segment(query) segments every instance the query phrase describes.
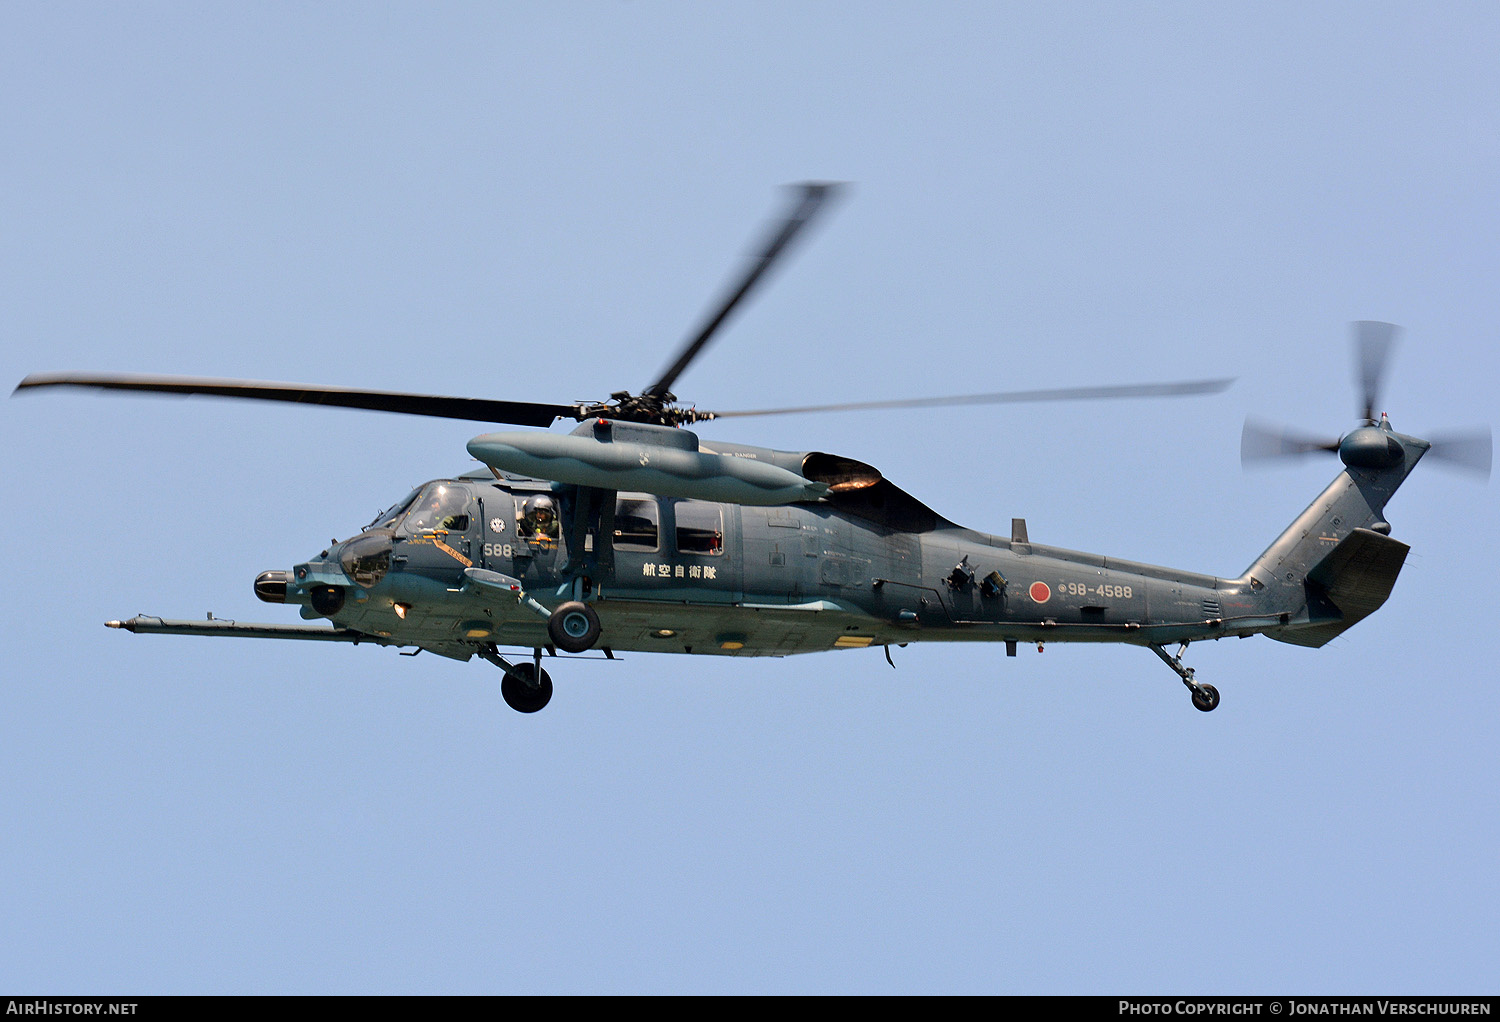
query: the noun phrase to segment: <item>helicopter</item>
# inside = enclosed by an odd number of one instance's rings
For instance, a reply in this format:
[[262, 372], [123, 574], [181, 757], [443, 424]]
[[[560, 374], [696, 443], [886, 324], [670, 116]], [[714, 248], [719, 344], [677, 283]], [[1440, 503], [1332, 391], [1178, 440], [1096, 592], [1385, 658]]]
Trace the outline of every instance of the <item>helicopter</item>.
[[[876, 647], [931, 641], [1004, 643], [1007, 657], [1022, 643], [1122, 643], [1148, 648], [1178, 676], [1201, 712], [1216, 709], [1221, 696], [1183, 661], [1193, 641], [1257, 635], [1307, 647], [1321, 647], [1384, 604], [1410, 548], [1392, 537], [1382, 509], [1426, 454], [1487, 474], [1492, 454], [1487, 430], [1431, 441], [1397, 432], [1374, 408], [1397, 327], [1376, 321], [1353, 324], [1362, 399], [1359, 426], [1330, 440], [1248, 422], [1241, 439], [1244, 461], [1333, 452], [1344, 464], [1338, 475], [1241, 575], [1224, 578], [1033, 543], [1023, 518], [1013, 518], [1008, 536], [974, 531], [950, 521], [861, 461], [818, 451], [788, 452], [699, 437], [696, 424], [760, 415], [1048, 401], [1188, 396], [1221, 392], [1231, 379], [1024, 391], [721, 412], [679, 402], [676, 382], [842, 186], [812, 181], [793, 188], [788, 212], [774, 221], [752, 257], [666, 369], [640, 393], [615, 392], [605, 401], [557, 404], [464, 398], [312, 385], [148, 375], [55, 373], [26, 376], [14, 392], [67, 387], [314, 404], [533, 427], [529, 432], [484, 432], [466, 444], [481, 468], [419, 485], [352, 536], [291, 567], [259, 573], [253, 591], [265, 603], [298, 606], [303, 624], [178, 620], [142, 615], [106, 624], [133, 633], [286, 639], [391, 646], [467, 661], [477, 656], [501, 669], [501, 697], [519, 713], [546, 707], [554, 690], [542, 656], [648, 652], [766, 657]], [[566, 434], [545, 430], [561, 419], [578, 423]]]

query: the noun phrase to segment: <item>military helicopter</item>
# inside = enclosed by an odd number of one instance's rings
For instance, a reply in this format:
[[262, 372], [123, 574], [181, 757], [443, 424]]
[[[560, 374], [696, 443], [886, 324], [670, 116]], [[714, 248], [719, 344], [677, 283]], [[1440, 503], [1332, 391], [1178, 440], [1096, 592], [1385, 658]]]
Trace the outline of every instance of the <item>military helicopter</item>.
[[253, 582], [261, 601], [299, 606], [301, 617], [330, 624], [263, 624], [139, 616], [106, 624], [135, 633], [292, 639], [416, 648], [461, 661], [478, 656], [500, 667], [503, 699], [527, 714], [547, 706], [554, 688], [541, 658], [597, 650], [611, 660], [618, 650], [761, 657], [878, 646], [924, 641], [998, 642], [1014, 657], [1019, 643], [1115, 642], [1147, 647], [1178, 675], [1199, 711], [1213, 711], [1221, 697], [1182, 661], [1192, 641], [1259, 634], [1303, 646], [1321, 646], [1384, 604], [1409, 548], [1392, 537], [1382, 509], [1420, 459], [1431, 452], [1487, 474], [1491, 460], [1488, 432], [1456, 436], [1439, 445], [1394, 431], [1385, 415], [1374, 418], [1380, 379], [1397, 328], [1381, 323], [1355, 324], [1363, 396], [1361, 425], [1339, 439], [1324, 440], [1247, 423], [1241, 448], [1244, 459], [1336, 452], [1345, 467], [1308, 508], [1237, 578], [1222, 578], [1031, 543], [1024, 518], [1012, 519], [1009, 537], [959, 527], [861, 461], [822, 452], [787, 452], [700, 438], [693, 424], [758, 415], [1044, 401], [1193, 395], [1222, 391], [1231, 380], [1044, 390], [728, 412], [702, 411], [675, 398], [675, 383], [795, 239], [839, 191], [834, 184], [808, 183], [795, 187], [790, 208], [670, 365], [642, 393], [616, 392], [606, 402], [558, 404], [486, 400], [307, 385], [140, 375], [50, 374], [28, 376], [15, 390], [74, 387], [317, 404], [536, 427], [574, 419], [573, 432], [487, 432], [466, 447], [484, 468], [418, 486], [350, 538], [287, 570], [265, 570]]

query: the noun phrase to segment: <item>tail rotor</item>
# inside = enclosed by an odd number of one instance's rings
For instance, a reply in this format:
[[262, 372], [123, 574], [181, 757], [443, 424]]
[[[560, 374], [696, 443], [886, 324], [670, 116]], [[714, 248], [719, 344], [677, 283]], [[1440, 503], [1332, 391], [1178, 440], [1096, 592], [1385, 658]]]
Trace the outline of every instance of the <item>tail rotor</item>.
[[1481, 427], [1472, 430], [1434, 434], [1431, 441], [1432, 445], [1427, 457], [1446, 465], [1480, 475], [1487, 481], [1491, 473], [1492, 459], [1492, 435], [1489, 427]]
[[1338, 438], [1331, 441], [1310, 436], [1282, 427], [1260, 423], [1247, 419], [1243, 428], [1241, 449], [1242, 463], [1248, 465], [1255, 462], [1296, 457], [1316, 452], [1336, 453], [1338, 449]]
[[1394, 324], [1371, 321], [1357, 321], [1351, 324], [1356, 352], [1356, 378], [1362, 397], [1361, 416], [1368, 425], [1377, 425], [1375, 411], [1391, 351], [1400, 332], [1400, 328]]
[[[1360, 399], [1361, 426], [1343, 437], [1329, 439], [1310, 435], [1299, 430], [1247, 420], [1242, 431], [1241, 458], [1245, 467], [1272, 461], [1298, 458], [1315, 453], [1339, 453], [1361, 431], [1375, 426], [1389, 431], [1389, 425], [1376, 412], [1390, 357], [1401, 329], [1393, 324], [1371, 321], [1358, 321], [1351, 324], [1355, 359], [1355, 377]], [[1488, 426], [1434, 435], [1427, 456], [1436, 462], [1489, 478], [1492, 462], [1492, 436]], [[1358, 446], [1367, 451], [1369, 443], [1361, 441]]]

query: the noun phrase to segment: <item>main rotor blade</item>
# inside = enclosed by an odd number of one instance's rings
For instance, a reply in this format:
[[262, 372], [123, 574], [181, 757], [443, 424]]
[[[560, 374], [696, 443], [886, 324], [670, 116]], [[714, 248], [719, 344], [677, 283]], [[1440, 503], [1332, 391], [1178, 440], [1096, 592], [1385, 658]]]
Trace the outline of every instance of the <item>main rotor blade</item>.
[[1352, 324], [1356, 347], [1357, 381], [1361, 387], [1362, 407], [1362, 416], [1366, 421], [1375, 422], [1380, 389], [1390, 352], [1400, 331], [1400, 327], [1389, 323], [1370, 321], [1357, 321]]
[[707, 344], [738, 304], [744, 299], [797, 235], [816, 215], [826, 202], [836, 196], [844, 186], [834, 183], [808, 182], [796, 187], [794, 204], [785, 220], [776, 225], [753, 259], [737, 286], [729, 291], [696, 334], [683, 347], [677, 358], [643, 394], [660, 398], [669, 393], [676, 380]]
[[1432, 437], [1428, 456], [1458, 468], [1479, 473], [1487, 480], [1490, 476], [1492, 463], [1492, 437], [1488, 427], [1476, 430], [1454, 433], [1437, 434]]
[[723, 418], [863, 410], [942, 407], [948, 406], [1175, 396], [1186, 396], [1221, 392], [1234, 382], [1232, 378], [1192, 382], [1067, 388], [991, 393], [917, 399], [876, 401], [707, 413], [700, 413], [700, 417]]
[[73, 387], [219, 397], [322, 405], [496, 423], [548, 427], [556, 418], [578, 418], [576, 406], [410, 394], [406, 393], [271, 382], [125, 374], [35, 374], [26, 377], [13, 392], [45, 387]]
[[1315, 452], [1337, 453], [1339, 446], [1338, 440], [1329, 441], [1309, 436], [1280, 427], [1261, 424], [1247, 419], [1242, 430], [1242, 464], [1272, 459], [1295, 457]]

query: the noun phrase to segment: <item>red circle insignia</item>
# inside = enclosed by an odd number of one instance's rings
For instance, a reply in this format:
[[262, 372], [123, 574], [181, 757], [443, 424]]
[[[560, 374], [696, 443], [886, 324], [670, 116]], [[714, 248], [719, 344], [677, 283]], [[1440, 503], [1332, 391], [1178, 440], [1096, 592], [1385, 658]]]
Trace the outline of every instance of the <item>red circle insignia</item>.
[[1032, 600], [1039, 604], [1043, 604], [1049, 601], [1051, 596], [1051, 591], [1049, 587], [1046, 583], [1040, 581], [1036, 581], [1029, 587], [1029, 594]]

